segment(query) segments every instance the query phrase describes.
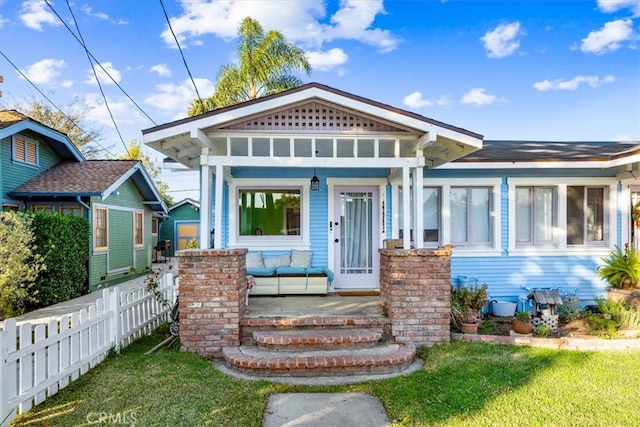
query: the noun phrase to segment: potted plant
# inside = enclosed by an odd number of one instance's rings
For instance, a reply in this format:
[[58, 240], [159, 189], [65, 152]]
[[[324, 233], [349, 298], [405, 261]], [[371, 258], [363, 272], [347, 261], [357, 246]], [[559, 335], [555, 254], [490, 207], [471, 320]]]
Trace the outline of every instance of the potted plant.
[[530, 334], [533, 330], [533, 326], [530, 313], [525, 311], [520, 312], [516, 313], [512, 321], [511, 325], [513, 331], [519, 334]]
[[456, 287], [452, 286], [451, 293], [451, 314], [453, 323], [464, 333], [476, 333], [480, 322], [481, 311], [488, 301], [488, 293], [486, 284], [462, 285]]
[[603, 265], [598, 266], [598, 276], [609, 284], [612, 288], [625, 289], [635, 287], [640, 279], [640, 255], [637, 249], [628, 247], [630, 246], [626, 242], [623, 249], [616, 245], [614, 250], [606, 257], [601, 258]]

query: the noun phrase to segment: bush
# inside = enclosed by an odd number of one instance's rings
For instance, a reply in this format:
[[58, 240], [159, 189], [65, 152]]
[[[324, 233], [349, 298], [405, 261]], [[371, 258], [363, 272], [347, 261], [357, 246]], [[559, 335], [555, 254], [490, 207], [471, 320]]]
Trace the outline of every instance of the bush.
[[556, 312], [559, 316], [559, 320], [566, 323], [579, 318], [583, 315], [584, 309], [580, 305], [579, 300], [576, 296], [570, 295], [566, 295], [562, 297], [563, 303], [556, 306]]
[[40, 273], [47, 268], [40, 254], [35, 253], [34, 236], [31, 227], [32, 218], [22, 213], [0, 212], [0, 319], [17, 316], [23, 313], [25, 309], [25, 304], [31, 303], [37, 291], [32, 290], [33, 284]]
[[43, 212], [33, 213], [33, 225], [37, 247], [37, 251], [43, 258], [48, 267], [47, 271], [39, 276], [34, 287], [37, 291], [37, 301], [31, 308], [42, 307], [71, 299], [84, 294], [88, 292], [88, 269], [90, 238], [90, 227], [87, 220], [79, 217]]
[[618, 328], [635, 329], [640, 329], [640, 309], [635, 307], [629, 303], [612, 301], [604, 298], [597, 298], [596, 300], [599, 309], [603, 314], [608, 315]]

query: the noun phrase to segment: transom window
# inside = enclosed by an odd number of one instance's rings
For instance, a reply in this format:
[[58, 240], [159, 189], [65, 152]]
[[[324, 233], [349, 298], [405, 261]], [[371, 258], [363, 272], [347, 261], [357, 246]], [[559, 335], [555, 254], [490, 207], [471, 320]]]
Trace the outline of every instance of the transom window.
[[250, 188], [238, 189], [238, 236], [301, 236], [301, 190], [292, 188], [266, 189]]
[[22, 163], [34, 166], [38, 166], [39, 162], [39, 146], [37, 141], [18, 134], [13, 136], [13, 158], [14, 162]]

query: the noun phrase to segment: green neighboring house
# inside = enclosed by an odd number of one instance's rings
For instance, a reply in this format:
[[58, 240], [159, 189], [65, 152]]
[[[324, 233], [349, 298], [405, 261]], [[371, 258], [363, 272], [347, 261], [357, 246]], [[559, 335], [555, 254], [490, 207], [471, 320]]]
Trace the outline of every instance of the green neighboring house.
[[154, 239], [159, 227], [159, 220], [166, 216], [167, 209], [153, 182], [140, 162], [135, 160], [86, 160], [66, 135], [56, 131], [14, 110], [1, 110], [0, 115], [0, 183], [2, 201], [1, 210], [49, 211], [62, 214], [82, 216], [91, 223], [89, 274], [88, 290], [94, 291], [129, 279], [132, 274], [142, 274], [151, 270]]
[[167, 252], [167, 256], [174, 256], [176, 250], [186, 249], [189, 241], [194, 239], [198, 242], [199, 236], [200, 215], [199, 210], [200, 206], [199, 202], [189, 198], [186, 198], [169, 207], [168, 217], [161, 224], [159, 236], [159, 240], [170, 240], [171, 246]]

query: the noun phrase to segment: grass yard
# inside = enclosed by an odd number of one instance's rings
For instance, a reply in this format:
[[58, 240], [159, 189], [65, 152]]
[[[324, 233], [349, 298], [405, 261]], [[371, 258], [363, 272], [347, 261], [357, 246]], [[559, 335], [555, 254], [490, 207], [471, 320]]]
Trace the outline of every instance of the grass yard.
[[100, 425], [173, 426], [260, 426], [268, 396], [272, 393], [305, 392], [364, 392], [379, 397], [393, 426], [628, 426], [638, 424], [640, 417], [640, 370], [638, 366], [640, 352], [573, 352], [513, 346], [458, 342], [423, 350], [421, 355], [425, 362], [423, 369], [409, 376], [345, 386], [292, 386], [261, 381], [244, 381], [218, 373], [207, 361], [193, 354], [181, 352], [176, 348], [164, 349], [150, 355], [143, 355], [166, 336], [159, 333], [135, 342], [118, 355], [114, 355], [59, 393], [13, 422], [13, 426], [77, 426]]

